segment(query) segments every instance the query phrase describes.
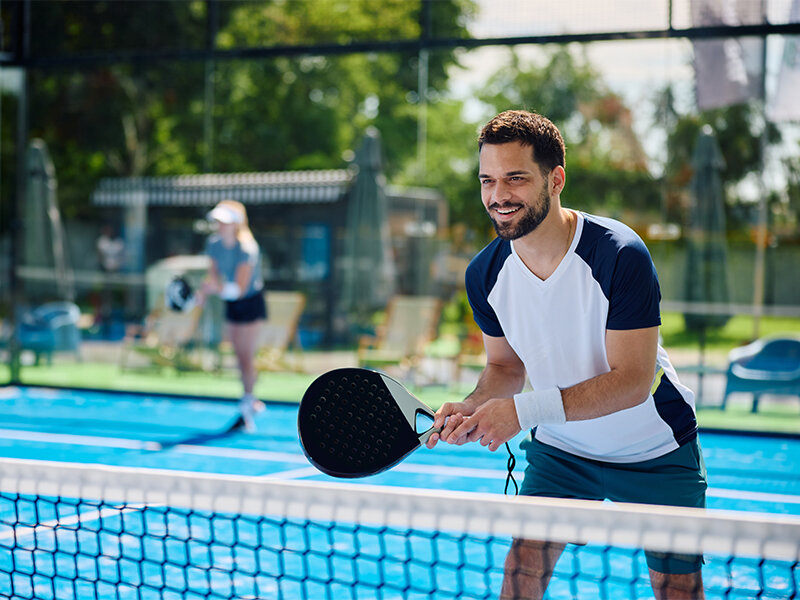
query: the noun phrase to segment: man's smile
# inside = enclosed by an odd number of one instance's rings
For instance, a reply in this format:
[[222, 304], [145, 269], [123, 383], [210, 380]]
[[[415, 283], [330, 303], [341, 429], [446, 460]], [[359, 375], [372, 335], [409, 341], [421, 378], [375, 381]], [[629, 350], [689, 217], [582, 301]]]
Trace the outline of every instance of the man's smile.
[[501, 215], [509, 215], [514, 213], [521, 209], [521, 206], [506, 207], [502, 207], [494, 206], [490, 208]]

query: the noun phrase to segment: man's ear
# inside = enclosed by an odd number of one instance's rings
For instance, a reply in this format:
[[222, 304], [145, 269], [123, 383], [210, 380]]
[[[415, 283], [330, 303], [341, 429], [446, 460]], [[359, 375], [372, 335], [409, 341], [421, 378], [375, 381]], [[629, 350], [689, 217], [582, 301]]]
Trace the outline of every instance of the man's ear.
[[551, 170], [549, 178], [550, 194], [559, 195], [565, 187], [566, 175], [564, 168], [560, 166], [556, 166]]

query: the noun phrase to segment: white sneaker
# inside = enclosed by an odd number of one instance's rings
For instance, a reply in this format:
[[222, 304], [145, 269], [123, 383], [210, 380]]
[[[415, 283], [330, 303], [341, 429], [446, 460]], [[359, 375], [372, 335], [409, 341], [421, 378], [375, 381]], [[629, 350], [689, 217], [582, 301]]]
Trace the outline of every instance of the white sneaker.
[[[263, 409], [263, 402], [250, 395], [246, 395], [239, 401], [239, 409], [244, 425], [245, 431], [252, 432], [256, 430], [255, 422], [255, 413]], [[257, 404], [261, 404], [261, 408], [257, 409]]]

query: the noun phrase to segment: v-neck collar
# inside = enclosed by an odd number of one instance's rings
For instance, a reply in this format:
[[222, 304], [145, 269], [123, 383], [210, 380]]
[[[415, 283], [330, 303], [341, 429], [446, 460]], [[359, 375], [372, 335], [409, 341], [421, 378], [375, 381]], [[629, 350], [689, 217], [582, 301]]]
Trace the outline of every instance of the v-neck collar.
[[518, 254], [514, 246], [514, 240], [510, 241], [511, 254], [516, 265], [522, 270], [524, 274], [538, 285], [542, 286], [546, 286], [550, 285], [560, 277], [563, 272], [567, 269], [569, 264], [575, 255], [575, 251], [581, 235], [584, 222], [584, 218], [582, 213], [575, 210], [570, 211], [576, 216], [575, 229], [573, 236], [568, 249], [553, 272], [546, 279], [542, 279], [530, 270]]

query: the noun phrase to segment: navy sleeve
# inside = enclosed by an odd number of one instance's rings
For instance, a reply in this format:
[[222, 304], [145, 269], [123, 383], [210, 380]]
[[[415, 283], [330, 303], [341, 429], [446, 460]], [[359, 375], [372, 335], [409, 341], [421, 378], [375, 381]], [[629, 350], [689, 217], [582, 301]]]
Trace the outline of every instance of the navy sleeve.
[[661, 324], [659, 307], [661, 296], [656, 270], [649, 253], [643, 242], [637, 240], [620, 248], [615, 265], [610, 292], [607, 328], [615, 330], [627, 330], [657, 326]]
[[493, 265], [493, 257], [495, 253], [491, 251], [493, 244], [486, 248], [473, 259], [466, 270], [465, 282], [468, 299], [473, 312], [473, 318], [483, 333], [495, 337], [504, 337], [505, 335], [494, 310], [488, 300], [488, 295], [497, 278], [497, 269]]

